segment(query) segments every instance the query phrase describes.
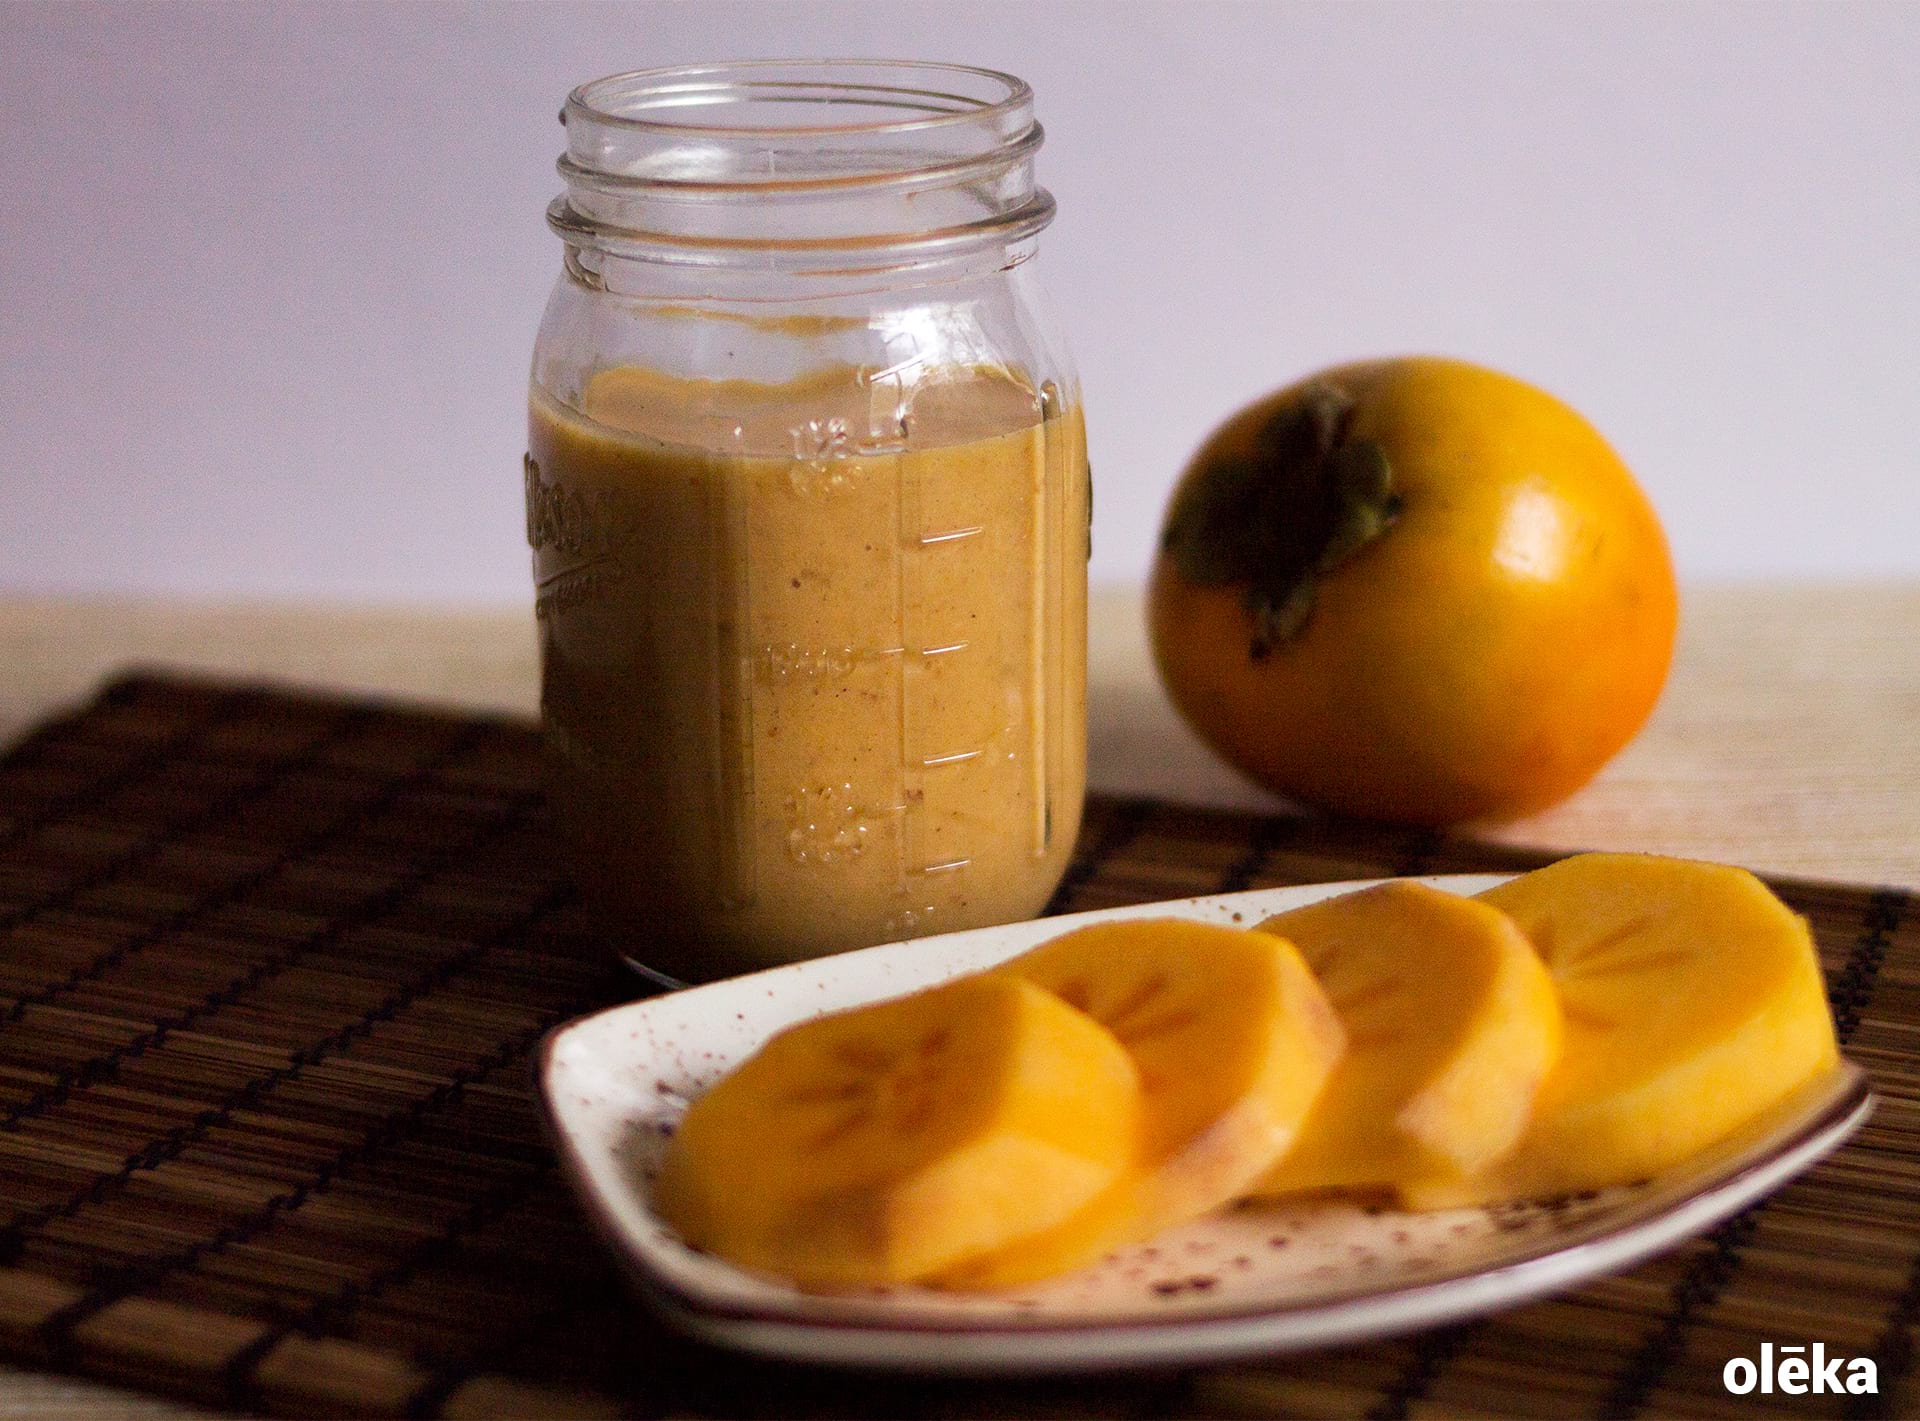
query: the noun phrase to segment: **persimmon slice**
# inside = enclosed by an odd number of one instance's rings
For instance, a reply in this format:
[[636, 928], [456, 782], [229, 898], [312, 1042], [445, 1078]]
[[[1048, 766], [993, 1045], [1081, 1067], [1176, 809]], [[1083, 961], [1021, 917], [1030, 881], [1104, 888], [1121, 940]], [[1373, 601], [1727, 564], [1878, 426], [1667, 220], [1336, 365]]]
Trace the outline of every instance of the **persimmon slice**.
[[1199, 1216], [1237, 1197], [1290, 1146], [1343, 1048], [1343, 1030], [1296, 948], [1272, 935], [1183, 920], [1112, 921], [1071, 932], [997, 968], [995, 974], [1027, 981], [1048, 990], [1113, 1033], [1138, 1067], [1142, 1097], [1141, 1133], [1135, 1166], [1081, 1210], [1053, 1227], [939, 1278], [950, 1287], [979, 1288], [1016, 1285], [1070, 1271], [1114, 1248]]
[[675, 1136], [655, 1186], [656, 1207], [687, 1241], [735, 1263], [813, 1287], [899, 1283], [947, 1269], [1053, 1226], [1084, 1206], [1134, 1166], [1142, 1095], [1133, 1059], [1105, 1028], [1030, 982], [1004, 975], [966, 978], [926, 991], [790, 1027], [692, 1104]]
[[1294, 942], [1322, 985], [1347, 1032], [1348, 1047], [1294, 1145], [1250, 1192], [1261, 1194], [1334, 1187], [1393, 1186], [1418, 1177], [1457, 1175], [1481, 1169], [1513, 1148], [1525, 1128], [1536, 1091], [1560, 1050], [1560, 1010], [1552, 982], [1529, 942], [1507, 915], [1487, 904], [1408, 881], [1395, 881], [1283, 913], [1259, 925]]
[[1566, 1032], [1560, 1061], [1542, 1084], [1528, 1129], [1513, 1154], [1466, 1180], [1429, 1181], [1402, 1191], [1415, 1207], [1439, 1207], [1592, 1189], [1647, 1179], [1720, 1140], [1838, 1061], [1837, 1046], [1813, 940], [1806, 924], [1750, 873], [1728, 866], [1636, 854], [1591, 854], [1569, 858], [1488, 891], [1480, 898], [1510, 915], [1537, 949], [1560, 994]]

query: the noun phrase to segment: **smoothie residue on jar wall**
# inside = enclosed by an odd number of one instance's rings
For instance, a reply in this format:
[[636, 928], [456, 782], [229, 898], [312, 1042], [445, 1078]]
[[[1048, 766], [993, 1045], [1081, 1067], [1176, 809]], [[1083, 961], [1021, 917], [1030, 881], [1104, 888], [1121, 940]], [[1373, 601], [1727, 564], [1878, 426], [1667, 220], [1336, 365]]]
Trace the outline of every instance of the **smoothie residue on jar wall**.
[[686, 977], [1034, 915], [1057, 885], [1078, 828], [1085, 773], [1086, 470], [1083, 425], [1070, 369], [1035, 319], [1017, 248], [887, 276], [756, 289], [747, 300], [691, 296], [667, 277], [626, 292], [570, 261], [536, 360], [526, 472], [529, 541], [534, 547], [551, 795], [583, 891], [641, 962]]

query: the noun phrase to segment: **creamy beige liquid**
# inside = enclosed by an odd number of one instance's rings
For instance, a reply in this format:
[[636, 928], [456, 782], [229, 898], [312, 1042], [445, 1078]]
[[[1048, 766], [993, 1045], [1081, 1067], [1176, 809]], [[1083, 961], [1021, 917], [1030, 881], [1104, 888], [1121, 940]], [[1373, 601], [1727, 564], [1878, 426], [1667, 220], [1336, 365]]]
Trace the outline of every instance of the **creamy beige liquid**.
[[1085, 777], [1086, 462], [1080, 412], [1002, 370], [962, 367], [915, 374], [911, 390], [843, 366], [785, 385], [690, 381], [624, 366], [599, 373], [572, 410], [534, 391], [527, 472], [552, 796], [583, 889], [633, 958], [679, 977], [700, 978], [867, 944], [1031, 917], [1057, 884], [1078, 828]]

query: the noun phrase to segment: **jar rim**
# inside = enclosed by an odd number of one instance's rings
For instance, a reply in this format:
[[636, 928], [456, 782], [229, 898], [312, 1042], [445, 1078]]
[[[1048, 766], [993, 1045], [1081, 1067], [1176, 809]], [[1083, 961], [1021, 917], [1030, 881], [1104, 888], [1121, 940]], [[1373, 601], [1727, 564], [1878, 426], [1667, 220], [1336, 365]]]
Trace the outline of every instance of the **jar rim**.
[[630, 71], [575, 87], [560, 115], [568, 136], [558, 167], [568, 191], [549, 209], [549, 225], [570, 245], [637, 259], [706, 265], [779, 264], [801, 271], [945, 261], [989, 246], [1023, 241], [1052, 218], [1053, 200], [1034, 183], [1034, 155], [1044, 138], [1029, 84], [1000, 70], [924, 60], [774, 59], [703, 63]]
[[[887, 59], [826, 58], [801, 60], [767, 59], [684, 64], [627, 71], [584, 82], [569, 93], [561, 117], [563, 123], [574, 113], [593, 122], [664, 134], [722, 136], [882, 135], [918, 132], [945, 126], [989, 120], [1033, 102], [1033, 90], [1023, 79], [1001, 70], [939, 61]], [[653, 93], [662, 101], [647, 105], [649, 110], [721, 107], [732, 94], [737, 105], [780, 98], [778, 92], [746, 93], [742, 91], [791, 89], [803, 83], [810, 87], [842, 90], [843, 94], [821, 102], [874, 103], [878, 100], [856, 95], [891, 96], [903, 109], [917, 106], [903, 100], [943, 101], [953, 107], [933, 109], [918, 117], [851, 123], [759, 125], [691, 122], [625, 112], [605, 106], [604, 99], [616, 93], [632, 98]], [[876, 71], [882, 75], [965, 76], [999, 85], [1005, 90], [998, 98], [879, 83], [858, 83], [843, 79], [769, 79], [770, 74], [810, 70], [837, 76]]]

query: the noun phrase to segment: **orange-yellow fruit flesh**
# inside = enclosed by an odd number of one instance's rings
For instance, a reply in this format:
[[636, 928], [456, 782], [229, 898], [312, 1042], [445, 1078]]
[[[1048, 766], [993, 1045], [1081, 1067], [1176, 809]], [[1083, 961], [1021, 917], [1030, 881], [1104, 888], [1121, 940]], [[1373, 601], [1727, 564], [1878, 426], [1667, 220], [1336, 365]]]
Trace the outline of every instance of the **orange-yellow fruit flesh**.
[[1489, 891], [1481, 897], [1510, 915], [1538, 949], [1560, 993], [1566, 1031], [1561, 1060], [1542, 1085], [1528, 1129], [1514, 1153], [1467, 1180], [1417, 1182], [1401, 1192], [1412, 1207], [1436, 1208], [1621, 1185], [1653, 1177], [1725, 1137], [1837, 1062], [1838, 1053], [1815, 948], [1806, 924], [1750, 874], [1732, 867], [1643, 855], [1593, 854], [1568, 859]]
[[1347, 1031], [1348, 1048], [1290, 1151], [1252, 1188], [1259, 1195], [1320, 1188], [1393, 1186], [1409, 1179], [1460, 1174], [1482, 1168], [1512, 1148], [1524, 1130], [1535, 1092], [1560, 1050], [1560, 1011], [1552, 983], [1526, 938], [1505, 914], [1488, 905], [1412, 882], [1392, 882], [1283, 913], [1260, 925], [1294, 942], [1322, 985]]
[[1343, 1030], [1295, 947], [1267, 934], [1177, 920], [1142, 920], [1097, 925], [1068, 934], [996, 969], [1054, 993], [1113, 1032], [1138, 1065], [1142, 1092], [1142, 1129], [1136, 1166], [1084, 1208], [1054, 1227], [940, 1278], [947, 1287], [966, 1288], [1013, 1286], [1074, 1270], [1121, 1246], [1199, 1216], [1238, 1196], [1290, 1146], [1343, 1048]]
[[786, 1030], [692, 1105], [672, 1143], [654, 1191], [661, 1214], [689, 1241], [735, 1263], [813, 1287], [911, 1282], [1053, 1226], [1088, 1203], [1132, 1167], [1137, 1150], [1141, 1094], [1134, 1062], [1108, 1031], [1047, 992], [1014, 977], [969, 977], [929, 991], [808, 1022]]

